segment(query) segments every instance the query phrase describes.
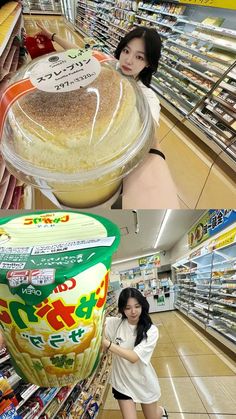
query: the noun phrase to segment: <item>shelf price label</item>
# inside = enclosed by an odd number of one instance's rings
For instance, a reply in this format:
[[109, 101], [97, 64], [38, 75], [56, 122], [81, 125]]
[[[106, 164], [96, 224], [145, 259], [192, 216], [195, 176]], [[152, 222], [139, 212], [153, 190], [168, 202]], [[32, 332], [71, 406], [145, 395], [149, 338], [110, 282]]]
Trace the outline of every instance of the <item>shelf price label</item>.
[[226, 8], [229, 9], [236, 10], [236, 4], [235, 0], [223, 0], [225, 1], [219, 0], [182, 0], [181, 3], [189, 4], [208, 7]]
[[233, 228], [233, 229], [222, 235], [221, 235], [216, 239], [211, 241], [209, 245], [209, 248], [210, 250], [214, 249], [218, 249], [225, 246], [229, 245], [235, 242], [236, 238], [236, 228]]

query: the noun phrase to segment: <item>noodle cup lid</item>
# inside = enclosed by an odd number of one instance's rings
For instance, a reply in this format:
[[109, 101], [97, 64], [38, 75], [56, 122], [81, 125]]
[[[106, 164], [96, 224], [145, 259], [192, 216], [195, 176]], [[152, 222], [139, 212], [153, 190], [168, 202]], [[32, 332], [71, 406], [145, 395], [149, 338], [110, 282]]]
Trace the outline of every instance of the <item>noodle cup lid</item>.
[[103, 263], [109, 271], [111, 263], [111, 257], [118, 247], [120, 240], [120, 232], [118, 227], [106, 218], [88, 213], [72, 211], [59, 211], [38, 211], [34, 213], [24, 214], [0, 219], [0, 284], [7, 284], [12, 294], [16, 294], [22, 298], [26, 304], [35, 305], [47, 298], [56, 287], [74, 276], [99, 263]]
[[105, 173], [128, 164], [132, 157], [140, 151], [148, 140], [153, 129], [152, 119], [148, 103], [133, 78], [125, 77], [116, 68], [116, 60], [98, 51], [84, 50], [70, 50], [61, 52], [52, 53], [36, 59], [20, 69], [5, 92], [2, 102], [0, 125], [2, 132], [2, 153], [6, 161], [20, 172], [30, 175], [35, 175], [36, 170], [69, 175], [77, 174], [81, 176], [90, 172], [94, 178], [93, 171], [104, 169]]

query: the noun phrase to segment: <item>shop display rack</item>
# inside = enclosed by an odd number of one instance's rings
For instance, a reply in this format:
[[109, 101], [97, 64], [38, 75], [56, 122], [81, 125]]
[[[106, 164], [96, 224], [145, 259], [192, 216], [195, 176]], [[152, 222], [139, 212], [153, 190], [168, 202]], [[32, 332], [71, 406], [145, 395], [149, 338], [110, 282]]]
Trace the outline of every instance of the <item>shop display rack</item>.
[[[224, 19], [215, 8], [214, 12], [215, 18], [204, 16], [199, 6], [177, 4], [173, 2], [160, 1], [155, 4], [148, 1], [139, 3], [135, 24], [153, 27], [157, 29], [162, 38], [163, 46], [159, 68], [153, 79], [153, 89], [159, 95], [161, 103], [217, 153], [221, 153], [221, 158], [235, 170], [236, 155], [235, 150], [235, 113], [233, 108], [229, 109], [229, 105], [221, 102], [217, 107], [215, 96], [211, 100], [211, 104], [204, 103], [215, 90], [221, 80], [227, 79], [230, 70], [236, 59], [236, 32], [229, 12], [225, 21], [225, 27], [219, 26], [224, 24]], [[236, 99], [234, 85], [225, 86], [223, 81], [221, 85], [223, 95], [228, 86], [228, 92], [231, 96], [232, 104]], [[214, 13], [206, 7], [208, 13]], [[235, 78], [233, 73], [230, 78]]]
[[75, 19], [75, 29], [85, 35], [94, 38], [94, 40], [101, 43], [101, 48], [106, 52], [113, 53], [120, 39], [133, 25], [135, 18], [135, 12], [134, 10], [136, 3], [129, 0], [117, 0], [113, 1], [109, 0], [98, 1], [82, 0], [78, 0], [76, 4]]
[[29, 14], [44, 14], [61, 15], [61, 4], [60, 0], [24, 0], [24, 13]]
[[[9, 411], [7, 417], [14, 417], [32, 419], [61, 419], [67, 417], [79, 419], [92, 418], [97, 417], [100, 406], [103, 402], [109, 379], [111, 363], [111, 353], [105, 352], [99, 364], [91, 376], [75, 385], [59, 388], [53, 388], [39, 387], [36, 385], [24, 382], [15, 372], [10, 362], [10, 357], [5, 347], [0, 352], [0, 376], [5, 378], [14, 390], [11, 399], [12, 404], [10, 408], [11, 416], [9, 416]], [[107, 295], [106, 311], [106, 316], [117, 315], [117, 304], [115, 295], [111, 286]], [[1, 398], [4, 396], [1, 392], [0, 399], [0, 417], [5, 414], [1, 410]]]
[[[231, 80], [235, 80], [235, 71], [231, 69], [236, 60], [236, 32], [232, 13], [228, 10], [212, 8], [180, 3], [176, 1], [158, 0], [154, 3], [150, 0], [135, 2], [128, 0], [77, 0], [75, 7], [75, 27], [82, 35], [91, 37], [107, 53], [114, 54], [115, 49], [122, 36], [133, 27], [141, 25], [156, 28], [161, 37], [163, 45], [159, 68], [152, 80], [152, 89], [158, 94], [161, 104], [211, 148], [235, 171], [236, 153], [235, 116], [236, 86]], [[221, 94], [218, 93], [217, 86], [221, 87]]]
[[235, 352], [236, 334], [236, 242], [220, 248], [212, 250], [207, 253], [196, 256], [191, 256], [181, 261], [174, 265], [174, 269], [176, 282], [176, 292], [175, 307], [199, 324], [203, 328]]
[[[18, 68], [24, 62], [24, 58], [22, 54], [21, 39], [21, 32], [23, 24], [22, 15], [22, 9], [19, 3], [15, 2], [8, 2], [0, 8], [0, 23], [1, 27], [0, 36], [0, 100], [3, 93], [9, 83], [11, 76]], [[13, 209], [32, 208], [28, 206], [29, 200], [29, 192], [22, 183], [9, 173], [0, 154], [0, 209]], [[25, 201], [25, 192], [27, 196], [27, 205]]]
[[236, 64], [230, 67], [226, 72], [206, 95], [198, 106], [196, 106], [190, 114], [189, 119], [196, 129], [199, 129], [200, 124], [203, 124], [204, 130], [208, 137], [214, 140], [225, 152], [232, 161], [235, 161], [235, 150], [234, 146], [236, 139]]

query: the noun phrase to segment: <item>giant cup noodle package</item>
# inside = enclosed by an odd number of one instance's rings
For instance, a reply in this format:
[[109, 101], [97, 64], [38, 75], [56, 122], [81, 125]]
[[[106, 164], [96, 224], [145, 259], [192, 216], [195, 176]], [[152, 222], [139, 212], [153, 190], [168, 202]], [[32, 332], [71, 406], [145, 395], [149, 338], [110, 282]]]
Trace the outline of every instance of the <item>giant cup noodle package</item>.
[[97, 365], [101, 342], [106, 298], [109, 280], [109, 273], [112, 255], [118, 246], [120, 238], [118, 227], [105, 218], [89, 214], [70, 211], [57, 211], [53, 212], [41, 212], [0, 219], [0, 324], [17, 373], [26, 380], [39, 386], [58, 387], [72, 384], [89, 376]]
[[71, 50], [47, 55], [34, 60], [18, 72], [5, 92], [1, 104], [2, 152], [9, 170], [24, 182], [54, 194], [60, 204], [72, 208], [86, 208], [101, 204], [111, 198], [120, 187], [122, 180], [143, 158], [149, 150], [153, 139], [154, 129], [149, 106], [137, 84], [132, 78], [124, 77], [116, 68], [116, 61], [100, 52], [85, 50]]

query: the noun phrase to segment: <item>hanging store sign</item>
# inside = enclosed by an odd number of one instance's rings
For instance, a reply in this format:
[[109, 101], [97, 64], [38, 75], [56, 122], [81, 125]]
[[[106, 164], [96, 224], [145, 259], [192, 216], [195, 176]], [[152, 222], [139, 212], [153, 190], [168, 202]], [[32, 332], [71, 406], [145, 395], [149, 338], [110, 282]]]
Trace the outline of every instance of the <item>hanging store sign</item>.
[[188, 234], [188, 244], [190, 249], [195, 247], [207, 239], [221, 231], [231, 224], [236, 221], [236, 210], [220, 209], [222, 210], [210, 210], [206, 213], [203, 216], [191, 229]]
[[161, 264], [160, 260], [160, 256], [159, 254], [155, 254], [153, 255], [147, 256], [139, 259], [139, 266], [143, 268], [148, 268], [159, 267]]
[[199, 6], [209, 7], [224, 8], [235, 10], [236, 10], [236, 5], [235, 0], [223, 0], [225, 1], [219, 0], [181, 0], [181, 3], [194, 5]]
[[122, 271], [119, 272], [121, 281], [126, 280], [130, 280], [134, 279], [138, 277], [141, 277], [141, 271], [139, 267], [137, 268], [132, 268], [128, 270]]

